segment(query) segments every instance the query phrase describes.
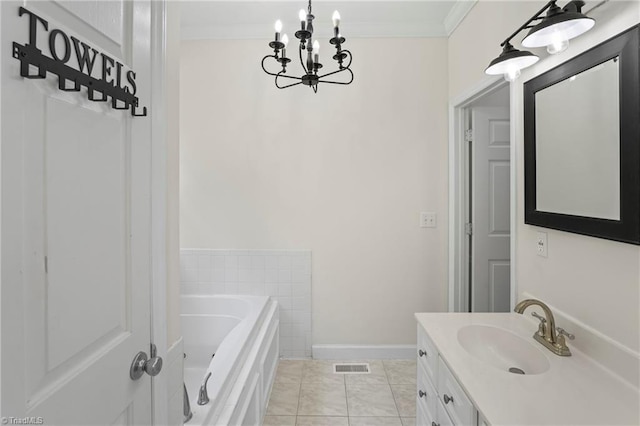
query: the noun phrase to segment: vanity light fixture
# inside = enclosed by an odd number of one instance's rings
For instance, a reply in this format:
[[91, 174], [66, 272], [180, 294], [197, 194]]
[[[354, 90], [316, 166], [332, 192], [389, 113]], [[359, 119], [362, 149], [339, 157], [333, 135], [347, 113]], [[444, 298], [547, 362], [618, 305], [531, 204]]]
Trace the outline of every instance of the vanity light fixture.
[[[498, 75], [503, 74], [507, 81], [514, 81], [520, 74], [520, 70], [532, 65], [538, 61], [538, 56], [528, 51], [522, 51], [514, 48], [509, 41], [524, 29], [531, 29], [522, 42], [523, 46], [529, 48], [547, 46], [547, 51], [551, 54], [562, 52], [568, 47], [568, 40], [577, 37], [592, 28], [595, 23], [594, 19], [583, 14], [581, 10], [585, 3], [581, 0], [570, 1], [563, 9], [556, 5], [556, 0], [551, 0], [504, 41], [501, 45], [503, 52], [491, 62], [484, 72], [489, 75]], [[535, 21], [541, 21], [534, 25], [530, 25]], [[546, 16], [540, 16], [546, 11]]]
[[489, 64], [489, 66], [485, 71], [486, 74], [493, 75], [498, 75], [503, 74], [507, 81], [514, 81], [520, 74], [520, 70], [532, 65], [538, 61], [539, 57], [528, 51], [523, 51], [516, 49], [507, 41], [503, 46], [503, 52]]
[[[300, 77], [286, 75], [287, 65], [292, 61], [287, 55], [288, 36], [286, 34], [281, 37], [282, 24], [280, 20], [276, 21], [275, 30], [275, 39], [268, 44], [274, 50], [274, 54], [265, 56], [262, 60], [262, 68], [265, 73], [275, 77], [275, 85], [280, 89], [291, 87], [301, 84], [308, 86], [316, 93], [318, 83], [325, 83], [347, 85], [353, 81], [354, 75], [350, 68], [352, 60], [351, 51], [341, 48], [346, 40], [339, 32], [340, 14], [335, 10], [332, 17], [334, 36], [329, 41], [336, 49], [336, 54], [331, 57], [338, 63], [338, 69], [318, 76], [318, 72], [323, 66], [319, 61], [319, 52], [320, 46], [317, 40], [311, 42], [314, 30], [313, 25], [314, 16], [312, 12], [311, 0], [309, 0], [307, 13], [303, 9], [299, 11], [300, 29], [295, 32], [295, 37], [299, 39], [300, 43], [298, 48], [300, 64], [305, 73]], [[265, 66], [265, 61], [269, 58], [281, 64], [282, 70], [278, 72], [268, 71]], [[348, 72], [351, 78], [347, 81], [328, 80], [325, 78], [342, 72]], [[297, 81], [290, 84], [282, 85], [278, 81], [283, 78]], [[306, 62], [303, 58], [303, 50], [306, 50]]]
[[559, 53], [568, 47], [568, 40], [576, 37], [591, 29], [595, 23], [596, 20], [581, 13], [581, 9], [585, 3], [584, 1], [571, 1], [562, 9], [554, 3], [556, 1], [551, 1], [545, 18], [531, 29], [527, 35], [522, 41], [522, 46], [530, 48], [547, 46], [547, 51], [551, 54]]

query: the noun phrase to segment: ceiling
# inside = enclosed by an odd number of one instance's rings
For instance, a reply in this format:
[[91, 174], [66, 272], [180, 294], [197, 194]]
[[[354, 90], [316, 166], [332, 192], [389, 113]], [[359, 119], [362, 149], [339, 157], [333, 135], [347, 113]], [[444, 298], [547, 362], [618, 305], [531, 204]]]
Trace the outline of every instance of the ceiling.
[[[338, 10], [341, 15], [341, 31], [345, 37], [447, 37], [473, 7], [478, 0], [409, 0], [383, 1], [351, 0], [340, 1], [324, 0], [313, 0], [312, 7], [315, 18], [315, 34], [320, 38], [333, 37], [331, 18], [333, 11]], [[288, 33], [290, 38], [299, 27], [298, 12], [301, 8], [307, 9], [307, 0], [253, 1], [237, 0], [215, 1], [181, 1], [181, 30], [183, 39], [272, 39], [274, 31], [273, 26], [277, 18], [283, 21], [283, 33]]]

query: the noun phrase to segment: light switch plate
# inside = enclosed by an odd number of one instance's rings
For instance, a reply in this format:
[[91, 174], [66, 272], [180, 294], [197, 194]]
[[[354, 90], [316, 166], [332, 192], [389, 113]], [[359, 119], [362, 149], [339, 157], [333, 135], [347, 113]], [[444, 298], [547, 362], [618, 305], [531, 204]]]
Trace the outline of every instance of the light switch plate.
[[423, 228], [435, 228], [437, 223], [437, 219], [436, 214], [435, 212], [421, 212], [420, 215], [420, 227]]
[[543, 232], [537, 232], [536, 243], [536, 248], [538, 256], [545, 257], [545, 259], [548, 255], [548, 248], [547, 233]]

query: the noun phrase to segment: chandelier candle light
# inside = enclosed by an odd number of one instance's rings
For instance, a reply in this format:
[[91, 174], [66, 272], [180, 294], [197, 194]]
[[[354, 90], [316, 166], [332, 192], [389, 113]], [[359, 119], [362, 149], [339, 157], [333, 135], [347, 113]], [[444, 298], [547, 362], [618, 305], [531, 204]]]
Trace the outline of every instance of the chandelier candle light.
[[[282, 28], [282, 22], [278, 19], [275, 24], [275, 39], [268, 44], [275, 52], [271, 55], [266, 55], [262, 60], [262, 67], [265, 73], [275, 77], [275, 85], [280, 89], [291, 87], [301, 84], [308, 86], [316, 93], [318, 83], [325, 83], [347, 85], [353, 81], [354, 75], [350, 68], [352, 60], [351, 51], [341, 48], [346, 40], [339, 32], [340, 16], [336, 10], [332, 16], [334, 35], [329, 42], [336, 47], [336, 53], [332, 58], [338, 63], [338, 69], [322, 75], [318, 75], [318, 71], [324, 66], [319, 62], [320, 45], [317, 39], [312, 42], [314, 29], [313, 24], [314, 17], [312, 13], [311, 0], [309, 0], [308, 11], [299, 10], [300, 29], [295, 32], [295, 37], [300, 40], [299, 50], [299, 58], [304, 74], [300, 77], [286, 75], [287, 65], [292, 61], [287, 55], [288, 36], [285, 34], [281, 36]], [[272, 72], [266, 69], [265, 61], [270, 58], [278, 63], [283, 68], [278, 72]], [[348, 81], [336, 81], [325, 78], [343, 72], [347, 72], [350, 77]], [[289, 84], [281, 85], [279, 80], [283, 78], [297, 81]], [[303, 53], [306, 49], [306, 62], [303, 58]]]

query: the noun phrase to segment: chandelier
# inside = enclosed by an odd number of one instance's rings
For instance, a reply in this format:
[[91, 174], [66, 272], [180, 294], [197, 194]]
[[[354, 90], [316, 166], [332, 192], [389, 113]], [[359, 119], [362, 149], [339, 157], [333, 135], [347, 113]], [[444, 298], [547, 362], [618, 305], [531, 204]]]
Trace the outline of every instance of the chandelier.
[[[340, 15], [335, 10], [332, 17], [334, 29], [334, 35], [329, 42], [335, 46], [336, 52], [332, 59], [336, 61], [338, 66], [337, 70], [320, 75], [317, 73], [323, 66], [319, 61], [319, 41], [312, 41], [314, 29], [313, 24], [314, 16], [312, 12], [311, 0], [309, 0], [308, 13], [301, 9], [299, 13], [300, 29], [295, 32], [295, 37], [300, 40], [298, 55], [304, 73], [301, 77], [286, 75], [287, 65], [292, 61], [287, 55], [288, 36], [284, 34], [281, 38], [282, 23], [279, 19], [275, 24], [275, 39], [268, 44], [274, 50], [274, 54], [265, 56], [262, 60], [262, 68], [264, 72], [274, 77], [276, 87], [282, 89], [302, 84], [312, 88], [315, 94], [319, 83], [325, 83], [347, 85], [353, 81], [354, 75], [350, 68], [352, 60], [351, 52], [341, 47], [347, 41], [339, 33]], [[281, 70], [277, 72], [270, 72], [265, 66], [265, 62], [269, 59], [280, 64]], [[347, 71], [350, 76], [349, 81], [336, 81], [325, 78]], [[306, 60], [303, 59], [303, 53], [306, 49]], [[295, 80], [294, 83], [288, 80]]]

